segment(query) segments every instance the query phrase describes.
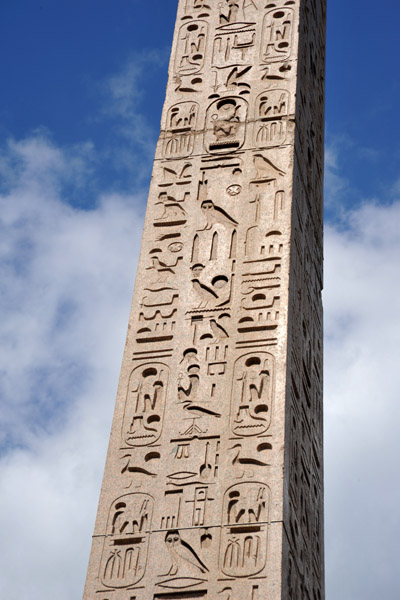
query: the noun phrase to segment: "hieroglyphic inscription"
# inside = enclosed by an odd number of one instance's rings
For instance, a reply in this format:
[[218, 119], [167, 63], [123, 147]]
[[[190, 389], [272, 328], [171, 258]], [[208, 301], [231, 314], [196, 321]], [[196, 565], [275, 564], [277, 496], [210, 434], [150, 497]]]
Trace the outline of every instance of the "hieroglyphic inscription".
[[169, 109], [167, 117], [167, 133], [164, 145], [164, 156], [167, 158], [179, 158], [189, 156], [193, 152], [194, 144], [194, 137], [196, 129], [197, 120], [199, 107], [197, 103], [193, 102], [182, 102], [175, 105]]
[[255, 436], [266, 433], [271, 423], [271, 412], [273, 396], [274, 358], [270, 354], [260, 352], [248, 354], [239, 359], [235, 364], [231, 411], [231, 427], [232, 433], [242, 436]]
[[323, 67], [325, 0], [179, 0], [167, 93], [151, 183], [136, 287], [87, 585], [83, 600], [196, 600], [323, 599], [322, 427], [321, 204], [323, 133]]
[[[176, 53], [175, 72], [174, 80], [175, 84], [175, 91], [183, 95], [194, 94], [201, 91], [204, 78], [203, 72], [208, 39], [208, 26], [207, 22], [201, 20], [197, 21], [190, 21], [181, 27], [178, 39], [178, 48]], [[206, 4], [203, 8], [207, 8]]]
[[243, 146], [245, 140], [247, 113], [247, 105], [246, 101], [239, 97], [226, 97], [212, 103], [207, 110], [206, 123], [206, 132], [204, 142], [206, 152], [217, 154], [224, 154], [228, 152], [234, 152]]
[[120, 497], [114, 502], [110, 510], [100, 572], [102, 581], [106, 587], [119, 588], [131, 586], [138, 582], [144, 576], [146, 567], [153, 506], [153, 498], [147, 494], [135, 493]]
[[265, 15], [263, 26], [263, 36], [261, 49], [263, 61], [276, 61], [287, 60], [290, 58], [292, 50], [294, 23], [294, 10], [290, 8], [281, 8], [271, 10]]
[[224, 497], [223, 514], [223, 525], [220, 550], [220, 561], [221, 569], [226, 575], [236, 577], [247, 577], [257, 574], [264, 568], [267, 557], [268, 529], [269, 490], [266, 485], [258, 483], [240, 483], [228, 489]]
[[162, 430], [168, 379], [168, 366], [158, 363], [151, 363], [151, 366], [144, 365], [136, 368], [131, 374], [126, 403], [123, 424], [123, 438], [125, 443], [130, 446], [146, 446], [155, 442], [160, 436]]
[[258, 97], [256, 107], [256, 111], [257, 125], [255, 131], [255, 145], [261, 148], [267, 148], [281, 145], [285, 143], [287, 134], [289, 111], [289, 91], [280, 89], [275, 89], [271, 90], [267, 90]]

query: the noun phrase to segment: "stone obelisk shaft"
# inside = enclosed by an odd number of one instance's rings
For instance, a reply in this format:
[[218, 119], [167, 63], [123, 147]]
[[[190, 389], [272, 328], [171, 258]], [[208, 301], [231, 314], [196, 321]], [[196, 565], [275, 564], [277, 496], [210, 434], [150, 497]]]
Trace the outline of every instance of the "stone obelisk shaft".
[[83, 600], [320, 600], [324, 598], [322, 449], [322, 214], [325, 0], [179, 0], [160, 139], [157, 146], [132, 309], [86, 586]]

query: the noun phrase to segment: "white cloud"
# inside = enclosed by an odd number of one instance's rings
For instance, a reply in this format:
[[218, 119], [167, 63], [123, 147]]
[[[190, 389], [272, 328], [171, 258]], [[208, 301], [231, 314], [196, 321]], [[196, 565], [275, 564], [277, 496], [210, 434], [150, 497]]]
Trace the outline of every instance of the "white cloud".
[[349, 183], [341, 174], [339, 166], [339, 151], [340, 145], [337, 139], [326, 144], [325, 151], [325, 172], [324, 176], [325, 182], [325, 206], [332, 207], [338, 204], [338, 200], [348, 187]]
[[400, 421], [400, 371], [398, 364], [400, 341], [400, 234], [398, 225], [400, 221], [400, 201], [386, 207], [370, 201], [346, 216], [346, 230], [327, 226], [325, 256], [325, 366], [326, 388], [325, 400], [326, 444], [326, 539], [328, 598], [342, 600], [389, 598], [399, 597], [400, 585], [397, 576], [400, 490], [398, 460], [400, 453], [399, 425]]
[[[102, 83], [101, 90], [103, 98], [102, 115], [111, 118], [114, 122], [115, 132], [125, 140], [124, 146], [118, 145], [111, 150], [114, 156], [116, 152], [118, 161], [127, 167], [132, 168], [132, 152], [136, 152], [136, 161], [139, 157], [138, 153], [138, 145], [145, 154], [146, 161], [151, 161], [154, 154], [155, 139], [158, 133], [147, 120], [143, 113], [142, 101], [143, 97], [142, 83], [144, 79], [144, 72], [149, 79], [149, 73], [159, 73], [158, 69], [165, 67], [169, 54], [169, 49], [163, 52], [153, 51], [131, 57], [119, 71]], [[134, 147], [129, 148], [127, 143]]]
[[0, 323], [0, 359], [2, 375], [1, 439], [3, 453], [0, 463], [0, 528], [4, 545], [0, 578], [0, 596], [9, 600], [68, 600], [81, 597], [110, 426], [129, 310], [129, 303], [140, 241], [144, 193], [133, 196], [105, 192], [90, 211], [68, 205], [64, 192], [65, 183], [79, 185], [83, 173], [90, 168], [90, 151], [86, 145], [69, 150], [58, 149], [41, 134], [25, 140], [10, 142], [2, 154], [1, 167], [7, 174], [7, 187], [0, 196], [0, 254], [2, 265], [0, 296], [2, 319]]

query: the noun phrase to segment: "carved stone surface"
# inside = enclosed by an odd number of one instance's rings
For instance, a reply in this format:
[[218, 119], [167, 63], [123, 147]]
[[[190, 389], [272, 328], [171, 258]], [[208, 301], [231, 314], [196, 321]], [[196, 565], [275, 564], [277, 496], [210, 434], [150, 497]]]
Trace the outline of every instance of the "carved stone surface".
[[179, 0], [167, 91], [148, 202], [142, 248], [106, 466], [83, 600], [263, 600], [324, 600], [322, 437], [322, 214], [325, 0]]

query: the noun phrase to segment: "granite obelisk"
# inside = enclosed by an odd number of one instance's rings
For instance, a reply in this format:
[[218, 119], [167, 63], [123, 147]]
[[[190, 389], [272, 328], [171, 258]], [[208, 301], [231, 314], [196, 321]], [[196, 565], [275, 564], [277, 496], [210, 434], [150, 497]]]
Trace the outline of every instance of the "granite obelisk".
[[322, 440], [322, 206], [325, 25], [326, 0], [179, 0], [166, 97], [153, 171], [131, 315], [85, 591], [83, 600], [323, 600], [324, 594]]

